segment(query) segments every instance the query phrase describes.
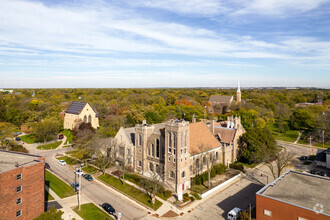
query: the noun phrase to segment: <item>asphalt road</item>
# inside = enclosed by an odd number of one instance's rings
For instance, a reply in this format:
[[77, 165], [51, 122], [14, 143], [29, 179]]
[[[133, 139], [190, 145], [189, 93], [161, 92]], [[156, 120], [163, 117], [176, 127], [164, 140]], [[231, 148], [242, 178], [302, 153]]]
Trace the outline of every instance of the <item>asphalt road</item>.
[[[100, 184], [94, 181], [90, 182], [82, 178], [82, 189], [81, 193], [88, 198], [97, 204], [101, 204], [107, 202], [112, 205], [115, 209], [118, 214], [118, 211], [122, 213], [122, 219], [131, 219], [129, 220], [138, 219], [142, 219], [146, 218], [151, 219], [151, 216], [144, 210], [137, 207], [126, 200], [118, 196], [111, 190]], [[53, 156], [57, 153], [62, 153], [69, 149], [62, 149], [58, 150], [53, 150], [49, 151], [39, 152], [40, 155], [45, 156], [47, 164], [48, 162], [53, 172], [64, 180], [69, 184], [75, 181], [75, 176], [72, 168], [67, 165], [61, 166], [58, 162]]]

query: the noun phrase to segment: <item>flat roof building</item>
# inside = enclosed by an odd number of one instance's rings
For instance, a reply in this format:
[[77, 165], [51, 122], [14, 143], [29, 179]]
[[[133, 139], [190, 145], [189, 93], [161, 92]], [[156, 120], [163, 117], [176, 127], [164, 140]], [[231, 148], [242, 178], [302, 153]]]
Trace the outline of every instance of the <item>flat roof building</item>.
[[39, 216], [43, 212], [45, 211], [45, 192], [44, 169], [44, 157], [24, 153], [0, 150], [0, 219], [33, 219]]
[[330, 219], [330, 178], [289, 170], [271, 183], [268, 184], [256, 193], [257, 220], [270, 219], [279, 219], [284, 220], [288, 219], [307, 220], [317, 220]]

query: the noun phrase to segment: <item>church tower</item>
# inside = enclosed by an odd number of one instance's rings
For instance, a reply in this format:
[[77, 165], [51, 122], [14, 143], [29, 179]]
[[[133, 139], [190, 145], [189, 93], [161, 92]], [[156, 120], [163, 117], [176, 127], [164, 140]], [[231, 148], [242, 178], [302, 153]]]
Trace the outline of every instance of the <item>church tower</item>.
[[241, 94], [240, 87], [240, 83], [238, 82], [237, 96], [237, 103], [240, 103], [241, 101]]

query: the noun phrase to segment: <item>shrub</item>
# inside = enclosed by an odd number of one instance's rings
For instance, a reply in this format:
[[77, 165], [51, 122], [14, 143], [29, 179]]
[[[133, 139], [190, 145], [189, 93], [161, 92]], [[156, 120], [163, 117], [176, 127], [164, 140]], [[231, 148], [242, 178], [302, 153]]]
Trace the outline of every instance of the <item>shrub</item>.
[[192, 196], [189, 197], [191, 201], [194, 201], [196, 199]]
[[201, 200], [201, 197], [195, 192], [192, 193], [192, 194], [197, 200]]
[[165, 190], [165, 197], [171, 197], [172, 195], [172, 191], [168, 190]]
[[230, 168], [231, 168], [242, 171], [242, 172], [246, 172], [244, 170], [244, 166], [241, 164], [230, 164]]
[[188, 193], [184, 193], [183, 196], [185, 197], [189, 197]]

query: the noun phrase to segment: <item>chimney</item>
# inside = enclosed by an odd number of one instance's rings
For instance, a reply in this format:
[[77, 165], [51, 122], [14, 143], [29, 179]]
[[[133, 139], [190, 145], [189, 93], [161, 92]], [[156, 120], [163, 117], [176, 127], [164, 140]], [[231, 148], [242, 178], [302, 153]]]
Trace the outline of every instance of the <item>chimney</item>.
[[145, 119], [144, 121], [143, 119], [142, 124], [142, 125], [146, 125], [147, 124]]
[[216, 119], [212, 119], [211, 121], [210, 130], [213, 135], [214, 135], [214, 125], [216, 121], [214, 120]]

